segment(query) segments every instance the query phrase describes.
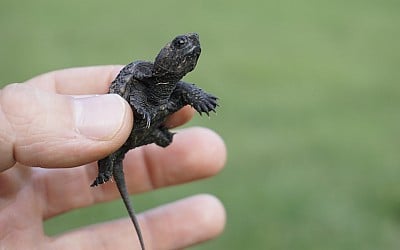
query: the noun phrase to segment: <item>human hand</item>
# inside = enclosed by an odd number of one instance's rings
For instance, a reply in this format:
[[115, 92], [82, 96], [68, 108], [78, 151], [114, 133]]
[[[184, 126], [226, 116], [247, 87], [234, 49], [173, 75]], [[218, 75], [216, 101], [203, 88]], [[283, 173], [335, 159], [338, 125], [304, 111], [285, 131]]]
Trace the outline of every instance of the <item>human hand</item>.
[[[109, 85], [121, 68], [120, 66], [99, 66], [56, 71], [39, 76], [21, 84], [10, 84], [0, 91], [0, 249], [127, 249], [132, 246], [139, 250], [139, 243], [129, 218], [106, 222], [81, 228], [53, 237], [45, 235], [42, 224], [45, 220], [74, 209], [90, 206], [94, 204], [119, 198], [119, 194], [113, 183], [90, 189], [89, 184], [97, 175], [97, 167], [95, 161], [118, 149], [125, 141], [132, 128], [132, 113], [128, 104], [118, 95], [93, 95], [107, 93]], [[221, 138], [212, 131], [202, 128], [191, 128], [180, 131], [174, 138], [174, 142], [166, 149], [153, 145], [149, 145], [132, 150], [126, 155], [124, 163], [128, 189], [132, 194], [207, 177], [216, 174], [224, 165], [227, 151]], [[216, 237], [223, 230], [225, 222], [225, 212], [221, 203], [211, 195], [197, 195], [144, 212], [138, 216], [147, 249], [180, 249]], [[176, 127], [190, 120], [194, 113], [191, 108], [186, 107], [171, 116], [166, 125], [170, 127]]]

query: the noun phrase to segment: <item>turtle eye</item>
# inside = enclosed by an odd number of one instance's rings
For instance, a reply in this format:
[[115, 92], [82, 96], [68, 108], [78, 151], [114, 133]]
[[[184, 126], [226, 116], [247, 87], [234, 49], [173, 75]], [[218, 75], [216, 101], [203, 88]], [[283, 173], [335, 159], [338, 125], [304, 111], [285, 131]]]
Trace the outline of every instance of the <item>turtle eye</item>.
[[187, 38], [184, 36], [178, 36], [180, 37], [176, 37], [172, 42], [172, 44], [175, 48], [179, 48], [177, 49], [184, 47], [187, 42]]

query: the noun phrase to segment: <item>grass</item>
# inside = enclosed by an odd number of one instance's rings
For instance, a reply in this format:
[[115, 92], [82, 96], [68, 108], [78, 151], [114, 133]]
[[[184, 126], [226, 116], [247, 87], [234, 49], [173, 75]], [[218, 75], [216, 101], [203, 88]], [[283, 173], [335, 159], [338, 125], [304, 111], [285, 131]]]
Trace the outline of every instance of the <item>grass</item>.
[[[398, 131], [400, 126], [400, 46], [400, 3], [396, 1], [310, 1], [249, 1], [241, 2], [229, 1], [199, 1], [195, 2], [169, 1], [157, 2], [135, 1], [71, 1], [67, 2], [45, 1], [25, 2], [24, 6], [14, 1], [0, 2], [0, 84], [19, 82], [43, 72], [65, 67], [105, 64], [124, 64], [134, 59], [152, 59], [162, 44], [176, 34], [191, 31], [199, 32], [202, 40], [203, 53], [196, 71], [186, 78], [219, 95], [222, 104], [217, 116], [207, 119], [196, 118], [190, 124], [210, 127], [220, 133], [227, 143], [229, 155], [226, 170], [212, 179], [135, 196], [135, 202], [139, 211], [189, 195], [201, 192], [209, 192], [219, 197], [226, 206], [228, 217], [226, 232], [219, 238], [196, 249], [398, 249], [400, 245], [398, 235], [400, 231], [400, 139]], [[125, 211], [120, 200], [87, 209], [78, 210], [46, 222], [46, 231], [52, 235], [80, 225], [125, 216]]]

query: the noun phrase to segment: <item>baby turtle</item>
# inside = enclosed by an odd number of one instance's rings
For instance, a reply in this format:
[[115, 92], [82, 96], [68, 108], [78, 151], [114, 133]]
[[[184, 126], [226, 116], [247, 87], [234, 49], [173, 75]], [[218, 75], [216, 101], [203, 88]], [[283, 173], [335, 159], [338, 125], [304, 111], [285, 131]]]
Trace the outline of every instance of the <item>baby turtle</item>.
[[197, 112], [209, 114], [210, 110], [214, 112], [217, 106], [217, 97], [207, 93], [193, 84], [181, 81], [184, 76], [195, 68], [201, 52], [199, 37], [196, 33], [188, 33], [176, 37], [163, 47], [155, 59], [154, 63], [145, 61], [135, 61], [125, 66], [119, 73], [110, 86], [109, 93], [118, 94], [128, 101], [133, 111], [134, 117], [133, 128], [130, 135], [126, 141], [117, 151], [98, 161], [98, 176], [90, 186], [96, 186], [106, 182], [113, 177], [136, 230], [142, 249], [145, 249], [144, 243], [140, 228], [130, 201], [125, 182], [122, 162], [126, 153], [131, 149], [151, 143], [155, 143], [164, 148], [172, 142], [173, 135], [164, 124], [168, 116], [187, 105], [191, 105]]

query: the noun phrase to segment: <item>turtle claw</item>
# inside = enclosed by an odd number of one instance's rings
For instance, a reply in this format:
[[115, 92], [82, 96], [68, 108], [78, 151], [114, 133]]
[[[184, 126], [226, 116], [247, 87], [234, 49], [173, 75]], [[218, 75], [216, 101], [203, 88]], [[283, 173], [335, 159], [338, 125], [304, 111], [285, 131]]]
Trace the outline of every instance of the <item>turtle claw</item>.
[[216, 107], [219, 106], [217, 102], [218, 98], [210, 94], [203, 92], [202, 92], [200, 96], [202, 97], [196, 102], [195, 103], [191, 103], [191, 106], [194, 107], [197, 112], [201, 115], [204, 113], [208, 116], [209, 116], [211, 111], [214, 112], [216, 112]]
[[145, 108], [139, 107], [141, 108], [136, 108], [136, 112], [141, 116], [142, 116], [143, 121], [147, 122], [146, 123], [146, 129], [150, 128], [151, 122], [151, 114], [144, 109]]
[[146, 121], [146, 128], [150, 128], [151, 122], [150, 116], [149, 115], [145, 115]]
[[146, 127], [147, 129], [150, 128], [151, 122], [151, 115], [147, 112], [143, 110], [142, 114], [143, 116], [143, 118], [146, 122]]

